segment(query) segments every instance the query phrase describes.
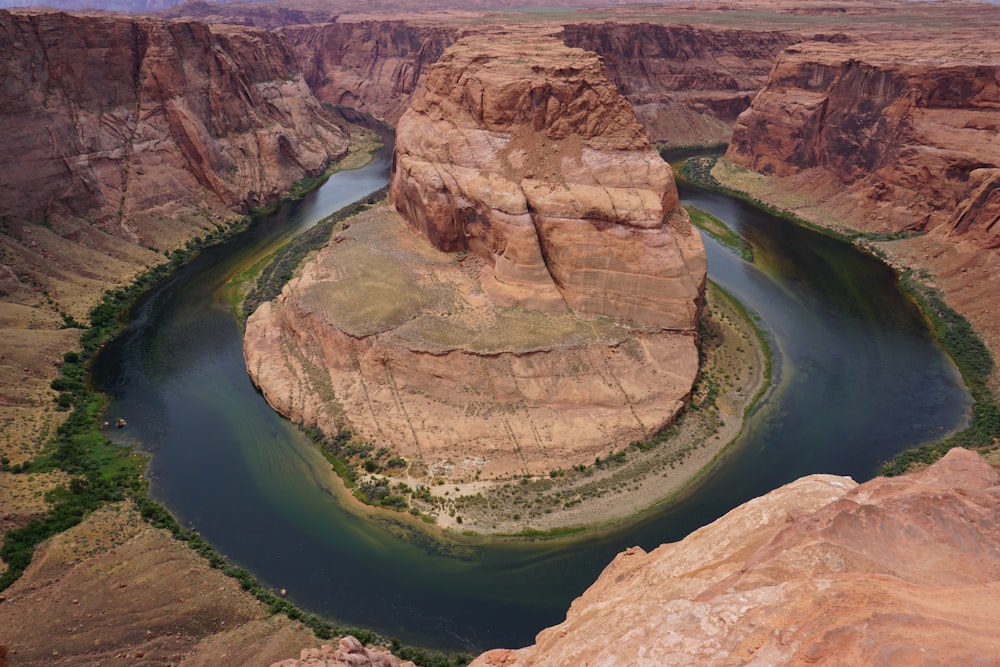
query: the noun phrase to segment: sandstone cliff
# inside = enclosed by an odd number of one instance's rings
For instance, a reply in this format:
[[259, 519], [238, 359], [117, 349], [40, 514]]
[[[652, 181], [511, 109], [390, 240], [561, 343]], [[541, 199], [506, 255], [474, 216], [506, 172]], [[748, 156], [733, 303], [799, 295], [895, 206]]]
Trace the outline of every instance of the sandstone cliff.
[[903, 43], [876, 46], [811, 42], [788, 48], [776, 62], [766, 86], [737, 124], [726, 159], [764, 173], [783, 177], [808, 171], [816, 191], [833, 184], [845, 188], [859, 209], [847, 219], [860, 228], [873, 231], [928, 230], [947, 224], [957, 233], [978, 235], [982, 244], [997, 245], [997, 205], [990, 203], [1000, 165], [1000, 53], [983, 53], [977, 49], [956, 51], [951, 45]]
[[476, 667], [614, 664], [641, 666], [683, 665], [870, 664], [975, 664], [999, 655], [996, 620], [1000, 608], [997, 569], [1000, 564], [1000, 474], [975, 454], [958, 448], [924, 471], [899, 478], [877, 478], [859, 486], [849, 478], [824, 475], [808, 476], [743, 505], [677, 543], [663, 545], [648, 553], [636, 547], [620, 554], [585, 593], [572, 604], [564, 623], [540, 632], [534, 645], [517, 651], [493, 650], [473, 661]]
[[672, 177], [628, 107], [607, 80], [597, 57], [548, 38], [493, 34], [459, 41], [431, 68], [424, 88], [398, 126], [391, 201], [420, 237], [387, 208], [377, 208], [357, 218], [274, 300], [248, 318], [244, 348], [250, 374], [273, 406], [291, 418], [332, 431], [347, 424], [366, 441], [391, 447], [409, 461], [408, 473], [419, 479], [428, 473], [457, 480], [540, 473], [593, 460], [665, 427], [683, 404], [697, 372], [696, 327], [702, 301], [706, 264], [701, 242], [678, 203]]
[[754, 95], [763, 87], [774, 59], [786, 47], [803, 39], [791, 32], [711, 29], [681, 25], [638, 23], [589, 22], [565, 25], [560, 36], [568, 45], [596, 52], [602, 56], [612, 81], [633, 106], [638, 117], [656, 142], [672, 145], [728, 143], [736, 117], [749, 106]]
[[[736, 116], [747, 108], [754, 93], [764, 84], [773, 59], [785, 47], [801, 39], [790, 32], [735, 30], [643, 23], [589, 22], [565, 24], [558, 36], [570, 46], [596, 52], [605, 60], [610, 78], [635, 109], [637, 115], [656, 142], [677, 145], [723, 143], [728, 141]], [[293, 26], [281, 31], [293, 45], [309, 86], [323, 102], [355, 106], [395, 125], [430, 66], [457, 39], [473, 30], [459, 17], [441, 21], [411, 20], [374, 21], [340, 17], [337, 22], [319, 26]], [[538, 28], [550, 33], [555, 26]]]
[[694, 332], [704, 287], [705, 261], [701, 242], [680, 208], [670, 169], [657, 155], [627, 102], [611, 85], [596, 54], [567, 48], [554, 39], [502, 34], [464, 39], [448, 50], [428, 74], [425, 85], [399, 123], [390, 195], [394, 207], [437, 248], [447, 251], [469, 251], [489, 264], [481, 277], [486, 294], [496, 303], [555, 312], [566, 309], [624, 319], [680, 331]]
[[161, 225], [177, 225], [169, 219], [189, 218], [188, 224], [209, 225], [199, 208], [245, 209], [274, 198], [305, 173], [314, 173], [347, 148], [344, 134], [327, 118], [296, 69], [293, 56], [279, 37], [264, 31], [190, 23], [52, 14], [17, 14], [0, 12], [5, 90], [2, 118], [7, 140], [0, 148], [1, 215], [34, 222], [73, 219], [146, 247], [168, 247]]
[[421, 25], [399, 20], [395, 21], [346, 21], [317, 26], [302, 26], [286, 28], [282, 32], [293, 46], [306, 80], [319, 99], [331, 104], [350, 106], [392, 124], [397, 122], [427, 70], [457, 38], [459, 30], [453, 26]]

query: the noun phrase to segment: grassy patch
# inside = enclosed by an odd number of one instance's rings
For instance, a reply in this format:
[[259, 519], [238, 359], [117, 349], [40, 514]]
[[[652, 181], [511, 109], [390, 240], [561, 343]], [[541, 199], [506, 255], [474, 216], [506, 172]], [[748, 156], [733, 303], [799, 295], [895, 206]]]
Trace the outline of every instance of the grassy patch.
[[747, 261], [753, 261], [753, 254], [751, 248], [740, 235], [730, 228], [722, 221], [708, 213], [690, 205], [683, 206], [691, 218], [692, 223], [718, 241], [725, 247], [731, 250]]
[[296, 237], [277, 252], [271, 262], [260, 271], [254, 287], [245, 299], [242, 310], [244, 317], [251, 315], [261, 303], [276, 298], [307, 255], [326, 246], [335, 227], [345, 219], [365, 210], [385, 197], [388, 190], [387, 186], [369, 195], [363, 200], [342, 209], [325, 218], [316, 225]]
[[926, 315], [940, 343], [958, 367], [973, 397], [972, 422], [970, 427], [945, 439], [906, 450], [885, 464], [881, 473], [891, 476], [904, 473], [915, 464], [928, 464], [934, 462], [952, 448], [961, 447], [983, 451], [994, 449], [1000, 444], [1000, 407], [987, 385], [996, 365], [988, 349], [968, 321], [945, 303], [941, 293], [917, 281], [909, 271], [900, 278], [902, 288], [916, 300]]

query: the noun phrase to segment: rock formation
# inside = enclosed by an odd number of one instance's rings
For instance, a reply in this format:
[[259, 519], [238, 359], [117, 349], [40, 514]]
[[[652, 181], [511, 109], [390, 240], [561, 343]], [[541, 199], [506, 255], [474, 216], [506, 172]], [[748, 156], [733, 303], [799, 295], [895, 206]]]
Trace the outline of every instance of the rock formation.
[[[589, 22], [565, 24], [557, 36], [571, 46], [596, 52], [605, 60], [610, 78], [633, 107], [655, 142], [679, 145], [722, 143], [727, 142], [737, 115], [747, 108], [754, 93], [762, 87], [774, 58], [785, 47], [802, 39], [789, 32], [735, 30], [643, 23]], [[448, 47], [468, 31], [459, 20], [446, 22], [415, 19], [382, 21], [341, 18], [333, 24], [291, 26], [281, 32], [293, 44], [304, 75], [316, 95], [325, 102], [357, 107], [395, 125], [430, 67]], [[556, 26], [538, 29], [551, 32]]]
[[773, 62], [782, 49], [803, 39], [791, 32], [710, 29], [681, 25], [642, 23], [589, 22], [565, 25], [560, 36], [568, 45], [596, 52], [604, 59], [612, 81], [633, 106], [637, 116], [656, 142], [672, 145], [727, 143], [737, 116], [748, 108], [753, 97], [764, 85]]
[[204, 218], [203, 208], [245, 209], [273, 199], [304, 174], [316, 172], [346, 149], [346, 137], [326, 115], [294, 67], [292, 54], [277, 35], [257, 30], [154, 20], [1, 12], [0, 43], [3, 47], [4, 105], [0, 117], [8, 137], [0, 148], [0, 180], [3, 184], [0, 215], [27, 220], [73, 219], [148, 247], [166, 246], [163, 229], [174, 218]]
[[451, 47], [429, 73], [425, 85], [399, 123], [390, 195], [394, 207], [439, 250], [469, 252], [486, 260], [489, 267], [481, 277], [486, 294], [496, 303], [555, 312], [571, 309], [681, 331], [694, 331], [704, 285], [705, 259], [699, 236], [693, 232], [679, 203], [669, 167], [659, 159], [629, 105], [610, 84], [596, 54], [568, 48], [553, 39], [504, 36], [468, 38]]
[[284, 29], [282, 33], [293, 47], [306, 80], [319, 99], [331, 104], [350, 106], [394, 125], [405, 110], [427, 70], [458, 37], [459, 28], [446, 25], [422, 25], [400, 20], [390, 21], [342, 21], [316, 26], [295, 26]]
[[810, 475], [748, 502], [677, 543], [665, 544], [648, 553], [635, 547], [620, 554], [585, 593], [573, 603], [563, 623], [540, 632], [534, 645], [517, 651], [493, 650], [473, 661], [475, 667], [617, 664], [640, 666], [699, 665], [852, 664], [972, 664], [999, 655], [996, 621], [1000, 608], [997, 570], [1000, 565], [1000, 474], [975, 454], [957, 448], [925, 471], [898, 478], [877, 478], [859, 486], [848, 477]]
[[288, 417], [332, 431], [347, 424], [368, 442], [390, 446], [411, 462], [411, 469], [458, 479], [532, 473], [583, 463], [663, 429], [683, 405], [698, 369], [695, 336], [707, 267], [701, 242], [678, 203], [672, 177], [628, 107], [607, 80], [597, 57], [550, 39], [494, 34], [459, 41], [429, 71], [425, 88], [399, 123], [391, 199], [420, 237], [384, 206], [356, 219], [291, 282], [276, 301], [263, 305], [247, 321], [245, 348], [248, 370], [271, 404]]
[[875, 46], [810, 42], [788, 48], [777, 61], [766, 86], [738, 121], [726, 159], [766, 174], [785, 176], [807, 172], [815, 191], [832, 184], [848, 191], [858, 211], [846, 219], [862, 229], [877, 231], [927, 230], [948, 224], [956, 233], [977, 235], [983, 245], [997, 246], [996, 203], [991, 204], [1000, 164], [1000, 52], [958, 51], [951, 45], [900, 43]]

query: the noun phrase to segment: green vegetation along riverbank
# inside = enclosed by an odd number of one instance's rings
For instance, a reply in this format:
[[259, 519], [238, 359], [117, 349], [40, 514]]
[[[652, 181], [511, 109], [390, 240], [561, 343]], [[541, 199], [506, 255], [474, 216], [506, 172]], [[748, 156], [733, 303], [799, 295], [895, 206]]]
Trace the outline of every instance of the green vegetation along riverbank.
[[[924, 313], [939, 343], [955, 363], [973, 397], [972, 422], [968, 428], [936, 441], [905, 450], [886, 462], [882, 470], [883, 474], [894, 475], [905, 473], [915, 465], [927, 465], [938, 459], [953, 447], [960, 446], [985, 453], [996, 449], [1000, 440], [1000, 405], [988, 385], [995, 368], [993, 356], [971, 324], [963, 316], [948, 305], [942, 292], [929, 286], [917, 277], [922, 272], [904, 267], [900, 276], [901, 286], [917, 303]], [[766, 200], [752, 191], [752, 180], [730, 178], [733, 167], [723, 170], [719, 168], [720, 155], [692, 158], [684, 162], [679, 171], [679, 178], [700, 186], [739, 198], [778, 217], [854, 244], [886, 261], [885, 251], [870, 246], [869, 241], [889, 242], [912, 237], [913, 232], [888, 235], [857, 232], [839, 224], [821, 225], [806, 220]], [[896, 269], [901, 268], [890, 263]]]
[[57, 470], [63, 472], [68, 482], [46, 494], [47, 510], [7, 530], [0, 545], [0, 555], [7, 567], [0, 573], [0, 591], [7, 590], [24, 575], [41, 544], [83, 523], [99, 509], [113, 505], [134, 511], [152, 527], [164, 529], [199, 555], [211, 566], [236, 580], [241, 588], [273, 614], [283, 614], [309, 627], [317, 637], [325, 639], [350, 633], [365, 643], [390, 647], [398, 657], [427, 665], [452, 666], [466, 664], [471, 656], [433, 651], [408, 646], [368, 630], [343, 626], [303, 611], [277, 593], [260, 584], [249, 572], [230, 563], [195, 531], [180, 525], [167, 509], [149, 496], [149, 483], [143, 476], [148, 459], [128, 447], [115, 444], [106, 435], [105, 397], [89, 385], [90, 366], [103, 345], [120, 330], [134, 304], [149, 289], [197, 256], [201, 249], [222, 241], [245, 228], [250, 218], [191, 242], [168, 255], [171, 259], [143, 273], [128, 286], [106, 291], [100, 302], [90, 310], [88, 325], [72, 319], [66, 325], [82, 329], [79, 349], [64, 353], [58, 377], [52, 382], [58, 408], [69, 414], [38, 457], [12, 466], [8, 460], [0, 461], [5, 473], [16, 477]]

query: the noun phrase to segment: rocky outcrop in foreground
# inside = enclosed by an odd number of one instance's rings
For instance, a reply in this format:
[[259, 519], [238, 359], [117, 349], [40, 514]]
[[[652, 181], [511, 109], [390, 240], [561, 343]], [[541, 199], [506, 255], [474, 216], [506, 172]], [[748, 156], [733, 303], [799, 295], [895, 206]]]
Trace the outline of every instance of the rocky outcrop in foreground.
[[247, 321], [244, 349], [249, 372], [270, 403], [282, 414], [332, 433], [347, 425], [367, 442], [391, 448], [408, 461], [407, 473], [420, 480], [430, 475], [468, 481], [550, 470], [585, 463], [655, 433], [669, 424], [688, 396], [698, 368], [695, 333], [703, 296], [706, 265], [701, 241], [679, 205], [671, 175], [626, 103], [607, 80], [598, 57], [547, 38], [492, 34], [458, 42], [429, 72], [425, 89], [399, 124], [390, 198], [406, 222], [383, 205], [356, 218], [290, 282], [276, 301], [262, 305]]
[[535, 645], [515, 651], [493, 650], [473, 662], [476, 667], [618, 664], [640, 666], [753, 664], [981, 664], [1000, 655], [996, 620], [1000, 611], [1000, 522], [1000, 474], [977, 455], [957, 448], [923, 472], [895, 478], [877, 478], [859, 486], [849, 478], [826, 475], [807, 476], [743, 505], [677, 543], [663, 545], [648, 553], [636, 547], [620, 554], [569, 610], [566, 621], [539, 634]]

